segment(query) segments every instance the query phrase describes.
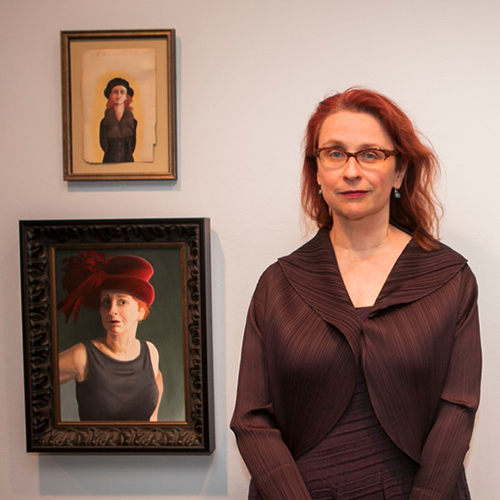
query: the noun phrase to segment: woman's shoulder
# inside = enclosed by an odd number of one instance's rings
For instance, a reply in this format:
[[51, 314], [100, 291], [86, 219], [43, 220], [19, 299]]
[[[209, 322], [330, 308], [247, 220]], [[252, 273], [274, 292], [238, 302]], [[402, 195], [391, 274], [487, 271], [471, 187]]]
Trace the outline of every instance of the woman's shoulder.
[[73, 378], [80, 382], [85, 378], [87, 370], [88, 360], [87, 351], [85, 345], [82, 343], [78, 343], [64, 351], [59, 356], [59, 367], [62, 372], [70, 373], [72, 378]]
[[155, 345], [150, 341], [144, 341], [150, 352], [151, 353], [155, 352], [158, 353], [158, 351]]
[[408, 245], [409, 252], [408, 250], [409, 257], [426, 265], [442, 268], [457, 267], [461, 268], [467, 266], [467, 258], [465, 257], [459, 252], [441, 241], [436, 241], [436, 245], [435, 248], [428, 250], [421, 247], [415, 239], [412, 239]]
[[81, 342], [76, 344], [64, 351], [64, 353], [67, 353], [73, 356], [80, 356], [85, 354], [86, 356], [86, 348], [83, 342]]
[[78, 366], [85, 367], [87, 363], [87, 359], [88, 357], [87, 352], [87, 348], [84, 343], [79, 343], [77, 344], [71, 348], [72, 350], [72, 355], [75, 362]]
[[286, 278], [286, 274], [285, 269], [289, 267], [308, 267], [315, 262], [317, 257], [324, 252], [331, 253], [333, 252], [329, 238], [327, 229], [320, 229], [314, 237], [288, 254], [278, 258], [265, 269], [260, 276], [258, 282], [257, 287], [261, 287], [273, 282]]

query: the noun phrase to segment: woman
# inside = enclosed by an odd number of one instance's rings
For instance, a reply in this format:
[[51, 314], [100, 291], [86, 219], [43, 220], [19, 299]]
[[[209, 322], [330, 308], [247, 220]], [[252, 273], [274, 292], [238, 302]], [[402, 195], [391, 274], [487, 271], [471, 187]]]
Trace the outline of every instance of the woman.
[[105, 335], [98, 339], [77, 344], [59, 355], [59, 376], [61, 385], [75, 379], [79, 416], [81, 421], [156, 421], [163, 390], [162, 376], [159, 367], [159, 354], [152, 342], [140, 341], [136, 338], [138, 323], [146, 318], [154, 298], [154, 290], [149, 281], [154, 271], [149, 262], [137, 256], [119, 256], [106, 259], [102, 253], [87, 250], [65, 261], [63, 287], [69, 294], [57, 306], [66, 316], [66, 322], [73, 313], [75, 322], [81, 306], [99, 310]]
[[419, 139], [408, 117], [390, 99], [369, 90], [353, 88], [323, 100], [310, 119], [305, 138], [302, 195], [304, 211], [321, 229], [311, 241], [267, 269], [259, 281], [249, 311], [243, 345], [237, 400], [232, 422], [239, 448], [252, 477], [249, 498], [270, 500], [361, 499], [461, 500], [470, 498], [462, 466], [470, 439], [479, 397], [481, 363], [476, 282], [464, 258], [437, 240], [434, 230], [437, 220], [432, 190], [438, 159]]
[[132, 112], [131, 104], [134, 91], [130, 86], [128, 81], [121, 78], [114, 78], [108, 82], [103, 94], [108, 100], [104, 117], [101, 121], [100, 126], [100, 145], [104, 153], [102, 163], [113, 163], [134, 162], [133, 154], [136, 144], [136, 135], [137, 123]]

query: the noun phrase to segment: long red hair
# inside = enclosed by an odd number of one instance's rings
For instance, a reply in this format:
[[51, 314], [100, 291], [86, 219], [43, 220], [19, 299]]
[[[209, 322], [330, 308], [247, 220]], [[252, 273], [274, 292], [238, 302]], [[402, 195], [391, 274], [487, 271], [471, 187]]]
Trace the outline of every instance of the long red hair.
[[304, 160], [302, 174], [302, 204], [304, 212], [320, 227], [331, 227], [333, 220], [328, 206], [322, 196], [318, 195], [317, 170], [317, 160], [315, 154], [319, 132], [324, 121], [329, 115], [341, 111], [361, 112], [370, 114], [378, 119], [390, 136], [399, 155], [397, 159], [397, 169], [407, 168], [400, 192], [402, 197], [398, 200], [391, 198], [390, 207], [390, 222], [410, 233], [419, 245], [427, 251], [437, 247], [439, 216], [442, 207], [435, 197], [434, 186], [436, 177], [439, 171], [439, 162], [433, 151], [421, 141], [412, 123], [405, 113], [390, 99], [374, 91], [355, 87], [329, 97], [320, 102], [308, 123], [304, 140]]

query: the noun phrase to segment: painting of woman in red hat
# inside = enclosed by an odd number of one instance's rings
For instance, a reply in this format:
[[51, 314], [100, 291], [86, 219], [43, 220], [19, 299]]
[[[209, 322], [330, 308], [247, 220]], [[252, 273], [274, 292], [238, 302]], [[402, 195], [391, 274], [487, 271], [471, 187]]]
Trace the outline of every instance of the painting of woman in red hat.
[[163, 381], [159, 366], [159, 353], [153, 342], [137, 339], [138, 325], [148, 317], [150, 308], [155, 298], [155, 292], [150, 282], [154, 269], [147, 260], [136, 255], [119, 255], [106, 258], [100, 251], [91, 250], [80, 252], [64, 260], [62, 287], [67, 294], [58, 304], [58, 309], [66, 316], [66, 322], [73, 316], [74, 323], [78, 321], [79, 312], [82, 307], [99, 312], [102, 325], [102, 335], [95, 339], [82, 341], [59, 353], [59, 384], [75, 381], [79, 420], [84, 421], [157, 421], [163, 390]]

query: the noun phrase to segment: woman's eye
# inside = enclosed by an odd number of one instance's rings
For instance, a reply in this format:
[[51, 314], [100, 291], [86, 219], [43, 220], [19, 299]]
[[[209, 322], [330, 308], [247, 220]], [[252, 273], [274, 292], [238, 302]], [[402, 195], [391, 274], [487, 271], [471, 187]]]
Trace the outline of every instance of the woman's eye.
[[343, 152], [339, 150], [331, 150], [329, 151], [328, 152], [328, 156], [332, 159], [343, 159], [345, 155], [344, 152]]
[[361, 153], [361, 160], [367, 162], [371, 162], [378, 161], [382, 159], [382, 153], [376, 150], [367, 150]]

